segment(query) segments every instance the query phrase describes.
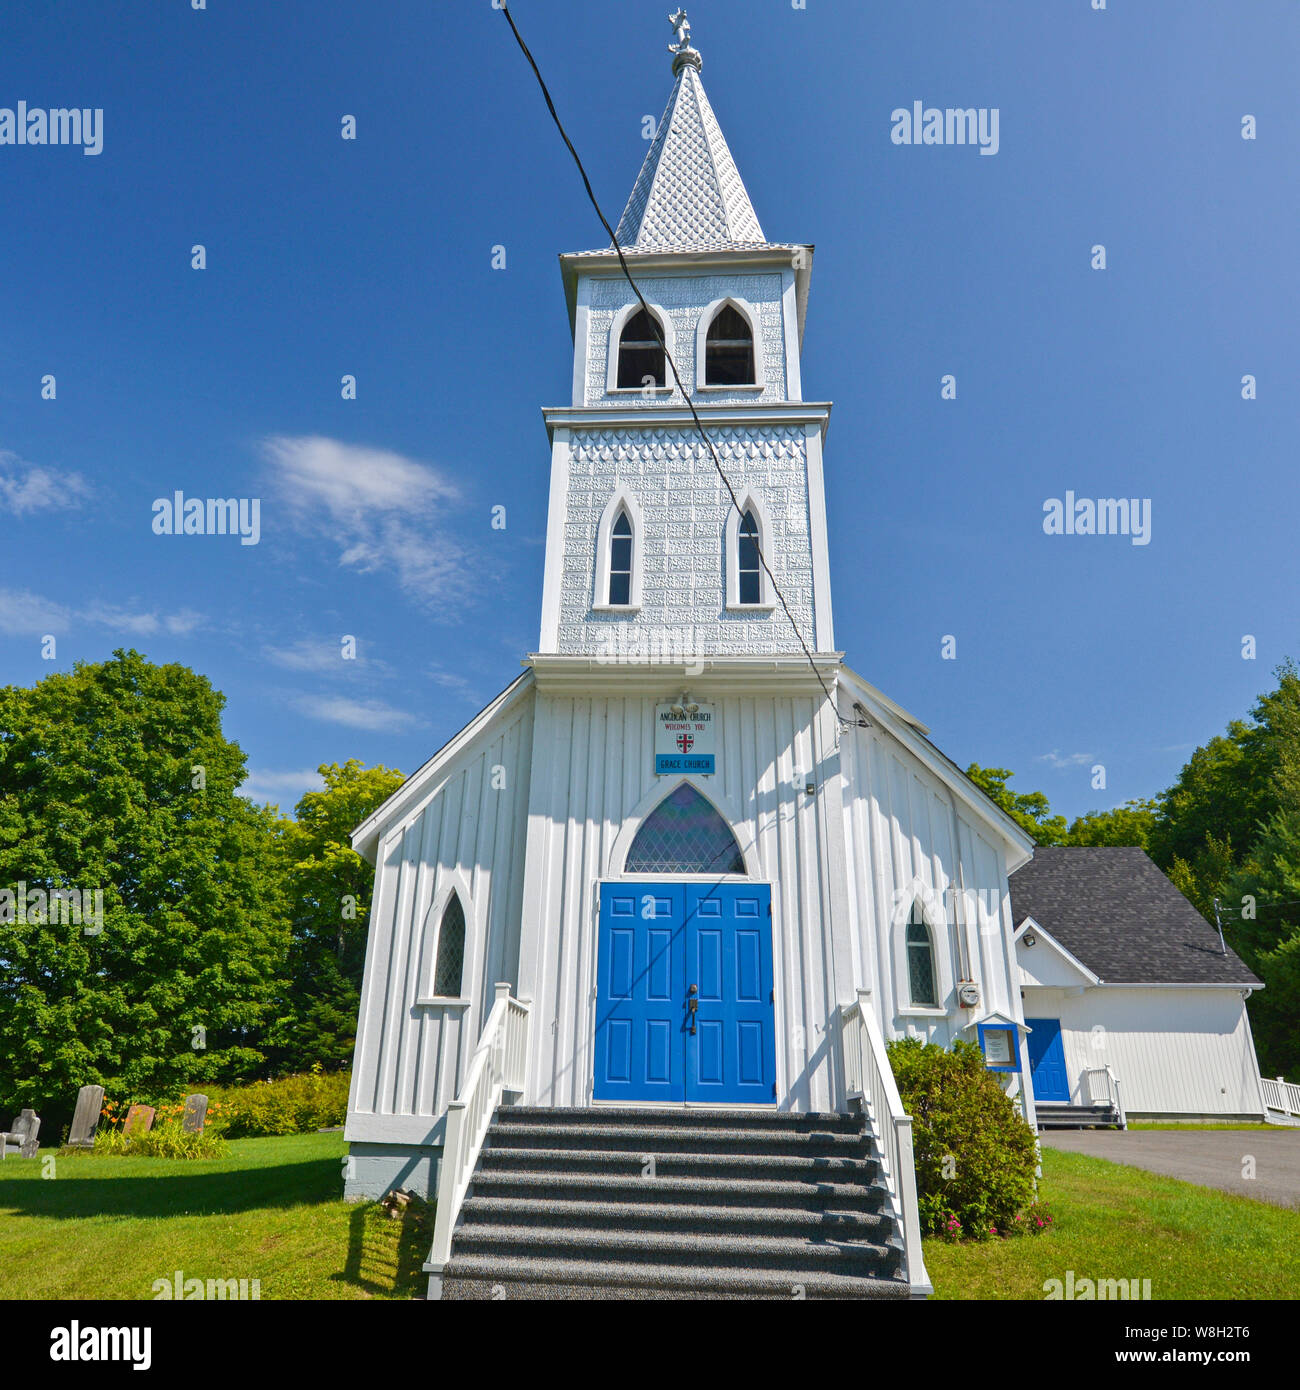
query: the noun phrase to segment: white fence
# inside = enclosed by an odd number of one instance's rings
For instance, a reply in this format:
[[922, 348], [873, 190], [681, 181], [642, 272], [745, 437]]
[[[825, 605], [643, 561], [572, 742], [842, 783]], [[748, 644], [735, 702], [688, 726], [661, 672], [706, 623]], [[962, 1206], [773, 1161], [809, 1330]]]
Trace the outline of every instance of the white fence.
[[1300, 1117], [1300, 1085], [1289, 1083], [1279, 1076], [1275, 1079], [1260, 1078], [1266, 1109], [1291, 1117]]
[[430, 1296], [439, 1295], [441, 1273], [450, 1257], [452, 1235], [493, 1114], [506, 1091], [523, 1091], [528, 1048], [529, 1002], [511, 998], [509, 984], [497, 983], [494, 1002], [458, 1097], [448, 1106], [443, 1150], [439, 1175], [434, 1235], [429, 1260], [423, 1267], [430, 1276]]
[[841, 1008], [841, 1035], [848, 1096], [861, 1099], [870, 1118], [882, 1157], [883, 1175], [904, 1242], [904, 1273], [914, 1297], [934, 1292], [924, 1265], [916, 1188], [911, 1116], [905, 1113], [868, 994], [860, 991], [856, 1003]]
[[1126, 1118], [1118, 1080], [1110, 1065], [1099, 1068], [1089, 1068], [1084, 1070], [1081, 1083], [1081, 1099], [1083, 1104], [1107, 1106], [1113, 1108], [1117, 1116], [1120, 1129], [1126, 1129]]

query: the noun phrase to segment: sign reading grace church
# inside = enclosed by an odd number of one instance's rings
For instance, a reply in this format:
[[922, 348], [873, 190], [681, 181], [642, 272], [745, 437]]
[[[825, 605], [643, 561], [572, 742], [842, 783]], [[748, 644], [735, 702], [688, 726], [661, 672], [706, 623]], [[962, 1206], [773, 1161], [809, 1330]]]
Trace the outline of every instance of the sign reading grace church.
[[689, 702], [684, 695], [679, 703], [656, 705], [654, 743], [655, 775], [682, 773], [713, 775], [715, 771], [715, 724], [713, 707]]

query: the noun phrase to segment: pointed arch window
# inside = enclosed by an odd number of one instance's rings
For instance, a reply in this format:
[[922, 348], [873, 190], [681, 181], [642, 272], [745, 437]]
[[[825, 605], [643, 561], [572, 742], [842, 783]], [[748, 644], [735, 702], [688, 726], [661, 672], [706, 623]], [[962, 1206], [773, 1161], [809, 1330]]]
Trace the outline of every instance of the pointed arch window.
[[758, 605], [761, 600], [760, 532], [754, 513], [751, 509], [746, 511], [739, 524], [738, 537], [738, 597], [740, 605]]
[[938, 997], [933, 938], [919, 904], [914, 904], [906, 930], [905, 943], [910, 1002], [913, 1007], [938, 1007]]
[[626, 488], [619, 486], [606, 504], [597, 530], [593, 610], [627, 614], [639, 611], [641, 603], [644, 527], [641, 509], [635, 497]]
[[726, 522], [725, 551], [726, 606], [728, 610], [771, 610], [773, 603], [770, 580], [763, 566], [764, 556], [771, 563], [771, 528], [760, 495], [751, 492], [741, 500], [738, 508], [731, 508]]
[[710, 322], [706, 336], [704, 385], [710, 386], [756, 385], [754, 335], [749, 319], [732, 303], [724, 303]]
[[434, 996], [441, 998], [461, 998], [466, 926], [465, 913], [458, 894], [453, 890], [444, 909], [439, 928], [433, 986]]
[[666, 365], [664, 348], [660, 340], [664, 332], [661, 320], [644, 309], [639, 309], [624, 323], [618, 344], [617, 388], [622, 389], [640, 389], [649, 385], [661, 388], [666, 385]]
[[636, 834], [625, 863], [625, 873], [746, 874], [744, 859], [734, 835], [724, 819], [712, 804], [689, 783], [682, 783], [648, 815]]
[[626, 511], [621, 510], [611, 531], [608, 594], [607, 601], [611, 606], [624, 607], [631, 603], [633, 529]]

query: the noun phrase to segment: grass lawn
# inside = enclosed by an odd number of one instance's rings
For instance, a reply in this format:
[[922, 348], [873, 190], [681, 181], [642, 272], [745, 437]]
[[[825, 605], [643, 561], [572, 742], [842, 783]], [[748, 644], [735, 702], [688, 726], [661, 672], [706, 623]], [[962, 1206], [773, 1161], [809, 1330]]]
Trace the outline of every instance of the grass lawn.
[[1098, 1159], [1043, 1147], [1040, 1195], [1055, 1219], [1051, 1231], [1039, 1236], [957, 1245], [927, 1240], [924, 1254], [937, 1299], [1043, 1299], [1045, 1281], [1074, 1271], [1075, 1279], [1150, 1279], [1152, 1299], [1295, 1299], [1300, 1296], [1300, 1211], [1284, 1209]]
[[[181, 1270], [186, 1278], [260, 1280], [262, 1299], [407, 1299], [424, 1292], [420, 1267], [431, 1243], [426, 1211], [394, 1220], [374, 1204], [348, 1204], [339, 1199], [343, 1135], [333, 1133], [231, 1141], [226, 1159], [207, 1161], [58, 1157], [55, 1178], [41, 1178], [42, 1161], [0, 1162], [0, 1299], [47, 1298], [151, 1299], [154, 1282]], [[964, 1245], [927, 1241], [926, 1259], [938, 1299], [1041, 1299], [1048, 1278], [1151, 1279], [1153, 1298], [1236, 1299], [1300, 1297], [1300, 1214], [1090, 1157], [1044, 1148], [1041, 1193], [1056, 1222], [1047, 1235]]]
[[40, 1176], [48, 1149], [35, 1161], [0, 1161], [0, 1299], [43, 1298], [152, 1299], [155, 1279], [171, 1279], [178, 1268], [186, 1278], [260, 1280], [262, 1299], [406, 1299], [423, 1292], [425, 1277], [419, 1272], [431, 1240], [420, 1214], [394, 1220], [374, 1204], [347, 1204], [340, 1199], [344, 1145], [341, 1132], [231, 1141], [223, 1159], [190, 1161], [143, 1158], [58, 1157], [53, 1179]]

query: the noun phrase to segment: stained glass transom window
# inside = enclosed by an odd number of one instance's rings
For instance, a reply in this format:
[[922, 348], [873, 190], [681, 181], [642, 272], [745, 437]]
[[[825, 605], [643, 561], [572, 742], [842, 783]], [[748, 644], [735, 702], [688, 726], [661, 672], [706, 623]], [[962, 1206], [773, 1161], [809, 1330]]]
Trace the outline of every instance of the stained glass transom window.
[[744, 860], [733, 834], [717, 810], [691, 784], [683, 783], [661, 802], [640, 827], [627, 857], [625, 873], [745, 874]]

